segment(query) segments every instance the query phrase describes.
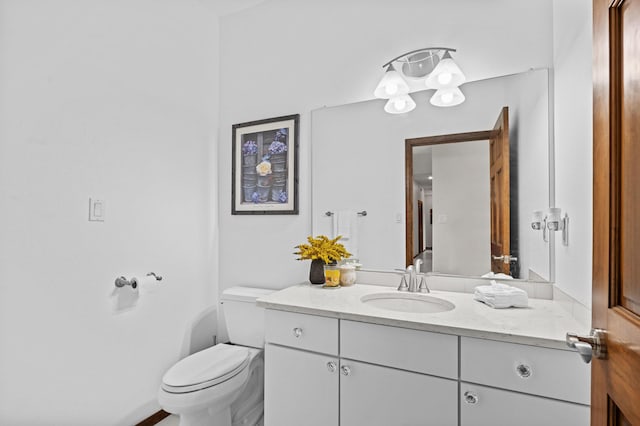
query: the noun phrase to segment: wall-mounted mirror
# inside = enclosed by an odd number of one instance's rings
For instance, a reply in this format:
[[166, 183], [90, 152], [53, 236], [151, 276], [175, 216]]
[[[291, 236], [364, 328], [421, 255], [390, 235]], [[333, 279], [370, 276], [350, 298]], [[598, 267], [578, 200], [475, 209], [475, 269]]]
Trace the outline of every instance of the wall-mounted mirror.
[[[384, 99], [318, 109], [312, 112], [312, 225], [314, 234], [332, 235], [346, 229], [349, 235], [344, 243], [366, 269], [385, 270], [405, 267], [413, 257], [420, 256], [431, 261], [429, 269], [434, 273], [452, 275], [481, 276], [493, 270], [491, 223], [491, 193], [488, 139], [463, 141], [458, 139], [450, 144], [417, 144], [407, 151], [410, 142], [454, 134], [466, 134], [493, 129], [498, 115], [506, 105], [509, 119], [509, 253], [503, 253], [518, 259], [509, 261], [508, 271], [513, 277], [535, 281], [548, 281], [551, 277], [549, 243], [544, 241], [542, 232], [531, 229], [530, 218], [533, 211], [546, 209], [549, 205], [550, 176], [549, 171], [550, 131], [549, 116], [549, 82], [547, 70], [535, 70], [524, 73], [468, 83], [462, 86], [467, 101], [457, 107], [439, 108], [429, 104], [430, 91], [413, 93], [418, 108], [407, 114], [393, 115], [384, 112]], [[413, 170], [411, 185], [406, 178], [408, 162]], [[481, 183], [472, 187], [469, 182]]]

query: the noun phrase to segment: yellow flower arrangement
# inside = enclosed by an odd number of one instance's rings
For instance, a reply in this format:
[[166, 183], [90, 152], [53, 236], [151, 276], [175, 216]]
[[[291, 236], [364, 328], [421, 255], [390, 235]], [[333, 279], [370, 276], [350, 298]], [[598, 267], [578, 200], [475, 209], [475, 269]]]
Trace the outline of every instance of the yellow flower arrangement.
[[298, 256], [297, 260], [314, 260], [318, 259], [323, 261], [327, 264], [334, 262], [340, 261], [341, 259], [350, 257], [351, 253], [347, 252], [344, 246], [337, 241], [343, 237], [340, 235], [333, 239], [329, 239], [327, 236], [321, 235], [317, 237], [308, 236], [307, 240], [310, 244], [301, 244], [294, 247], [298, 249], [298, 251], [293, 253]]

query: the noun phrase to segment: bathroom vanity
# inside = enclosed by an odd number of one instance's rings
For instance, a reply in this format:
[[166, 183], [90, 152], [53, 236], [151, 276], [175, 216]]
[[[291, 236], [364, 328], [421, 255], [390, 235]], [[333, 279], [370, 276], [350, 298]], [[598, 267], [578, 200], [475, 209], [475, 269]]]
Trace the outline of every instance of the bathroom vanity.
[[416, 313], [411, 303], [387, 309], [363, 301], [377, 296], [381, 298], [395, 295], [393, 288], [359, 284], [333, 291], [302, 283], [259, 299], [257, 304], [265, 308], [265, 426], [458, 425], [589, 425], [590, 367], [565, 345], [566, 331], [585, 332], [586, 328], [554, 301], [530, 299], [530, 308], [495, 310], [473, 300], [471, 294], [437, 291], [427, 295], [454, 305], [453, 309], [435, 313]]

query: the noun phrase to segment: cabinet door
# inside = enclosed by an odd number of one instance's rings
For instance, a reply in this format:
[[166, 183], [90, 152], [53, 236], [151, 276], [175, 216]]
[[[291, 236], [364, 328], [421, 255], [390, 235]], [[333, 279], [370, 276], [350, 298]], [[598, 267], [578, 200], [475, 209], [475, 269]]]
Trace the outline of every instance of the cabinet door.
[[458, 386], [457, 381], [446, 379], [348, 360], [342, 359], [340, 370], [340, 426], [425, 426], [430, 425], [445, 426], [458, 424], [457, 412], [458, 408], [457, 400]]
[[267, 344], [265, 348], [265, 426], [338, 426], [338, 407], [339, 383], [338, 362], [337, 358], [279, 346]]
[[590, 417], [589, 406], [540, 397], [476, 385], [469, 384], [462, 382], [460, 391], [461, 407], [460, 413], [462, 426], [542, 426], [588, 426]]

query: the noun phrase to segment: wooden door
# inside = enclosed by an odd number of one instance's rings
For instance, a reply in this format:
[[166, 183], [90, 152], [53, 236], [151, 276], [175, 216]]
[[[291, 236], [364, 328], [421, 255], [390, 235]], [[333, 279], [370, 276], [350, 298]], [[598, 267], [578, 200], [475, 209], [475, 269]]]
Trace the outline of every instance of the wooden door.
[[606, 330], [607, 354], [606, 359], [594, 359], [592, 367], [592, 400], [591, 425], [640, 425], [640, 176], [640, 31], [640, 0], [594, 0], [593, 78], [594, 94], [594, 176], [593, 318], [593, 327]]
[[510, 264], [509, 259], [505, 263], [503, 256], [510, 256], [510, 193], [509, 132], [508, 107], [503, 107], [494, 127], [494, 132], [490, 140], [490, 168], [491, 220], [491, 272], [510, 274]]

